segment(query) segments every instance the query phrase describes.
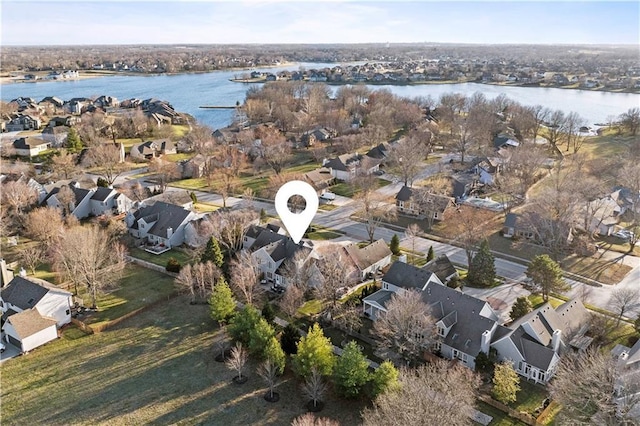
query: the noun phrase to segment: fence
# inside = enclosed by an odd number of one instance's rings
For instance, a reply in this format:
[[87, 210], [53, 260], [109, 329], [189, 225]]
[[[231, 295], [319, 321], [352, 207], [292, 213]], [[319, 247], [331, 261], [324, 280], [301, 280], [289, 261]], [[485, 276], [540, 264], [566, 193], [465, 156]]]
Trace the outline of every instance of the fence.
[[482, 401], [493, 407], [498, 409], [504, 412], [508, 415], [513, 418], [521, 421], [528, 425], [532, 426], [536, 426], [541, 425], [534, 417], [526, 413], [522, 413], [515, 410], [495, 400], [489, 396], [481, 394], [477, 397]]

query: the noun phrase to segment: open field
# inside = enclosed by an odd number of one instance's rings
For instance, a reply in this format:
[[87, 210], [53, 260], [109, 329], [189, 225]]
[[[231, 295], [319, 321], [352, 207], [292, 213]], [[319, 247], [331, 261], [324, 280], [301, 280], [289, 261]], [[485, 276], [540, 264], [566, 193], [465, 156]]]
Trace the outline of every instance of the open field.
[[[247, 369], [249, 381], [241, 386], [230, 382], [235, 374], [222, 364], [214, 361], [214, 343], [221, 335], [209, 318], [206, 305], [189, 305], [186, 297], [179, 297], [132, 318], [110, 331], [83, 337], [74, 332], [29, 354], [7, 362], [2, 367], [3, 385], [1, 391], [3, 425], [41, 424], [56, 425], [79, 424], [103, 425], [162, 424], [287, 425], [295, 417], [305, 412], [306, 399], [302, 396], [297, 382], [290, 373], [285, 373], [277, 389], [281, 397], [279, 402], [271, 404], [262, 399], [267, 388], [255, 372], [255, 363], [250, 362]], [[329, 396], [325, 398], [326, 408], [319, 414], [340, 420], [342, 424], [353, 425], [359, 423], [359, 412], [365, 405], [359, 401], [345, 401]]]

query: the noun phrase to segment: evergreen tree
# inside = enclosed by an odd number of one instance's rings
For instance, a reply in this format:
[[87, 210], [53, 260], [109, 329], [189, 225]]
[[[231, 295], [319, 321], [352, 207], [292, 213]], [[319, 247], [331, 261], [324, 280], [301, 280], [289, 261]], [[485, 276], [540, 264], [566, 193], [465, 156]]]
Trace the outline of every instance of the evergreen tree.
[[198, 202], [198, 200], [196, 195], [192, 190], [189, 194], [191, 199], [194, 204]]
[[374, 398], [388, 390], [396, 389], [399, 385], [398, 377], [399, 373], [393, 364], [389, 361], [385, 361], [373, 372], [371, 381], [372, 387], [372, 397]]
[[275, 336], [271, 336], [267, 343], [264, 350], [264, 355], [265, 359], [271, 361], [276, 368], [278, 372], [278, 374], [282, 374], [284, 371], [286, 360], [286, 355], [282, 348], [280, 343]]
[[568, 286], [564, 281], [562, 275], [562, 271], [559, 265], [546, 254], [535, 256], [527, 268], [526, 275], [534, 281], [532, 282], [541, 288], [544, 301], [548, 301], [548, 297], [551, 292], [565, 290]]
[[109, 182], [105, 179], [101, 177], [100, 177], [97, 179], [96, 186], [108, 188], [109, 186]]
[[634, 322], [634, 327], [636, 331], [636, 333], [640, 333], [640, 315]]
[[268, 219], [267, 214], [264, 208], [263, 207], [260, 211], [260, 215], [259, 217], [260, 223], [265, 223], [267, 220]]
[[394, 234], [390, 242], [389, 247], [391, 251], [394, 255], [400, 255], [400, 240], [397, 234]]
[[522, 296], [517, 298], [510, 312], [510, 317], [512, 321], [514, 321], [522, 317], [528, 313], [532, 311], [532, 304], [526, 296]]
[[476, 358], [475, 363], [476, 371], [484, 373], [489, 373], [493, 371], [497, 356], [497, 350], [494, 348], [490, 348], [489, 354], [483, 353], [485, 352], [480, 352]]
[[471, 285], [483, 287], [489, 287], [493, 286], [496, 277], [495, 264], [495, 260], [493, 255], [490, 250], [488, 241], [484, 239], [481, 244], [479, 250], [473, 258], [469, 270], [467, 278], [468, 281]]
[[344, 396], [350, 398], [359, 396], [364, 386], [370, 379], [370, 374], [368, 370], [368, 363], [367, 359], [360, 348], [355, 341], [350, 341], [344, 348], [342, 355], [337, 360], [334, 372], [334, 377], [338, 392]]
[[289, 323], [283, 330], [282, 334], [280, 338], [281, 345], [284, 352], [290, 355], [297, 353], [297, 345], [300, 339], [300, 334], [297, 328], [293, 324]]
[[222, 275], [214, 287], [209, 301], [210, 307], [210, 314], [212, 318], [222, 324], [229, 320], [235, 311], [236, 307], [236, 302], [233, 296], [232, 291]]
[[220, 268], [224, 265], [224, 256], [220, 247], [219, 243], [215, 237], [211, 237], [207, 243], [207, 245], [204, 251], [201, 256], [201, 262], [204, 263], [210, 261]]
[[71, 127], [69, 130], [65, 147], [69, 153], [77, 153], [83, 150], [83, 144], [75, 128]]
[[434, 246], [430, 246], [428, 252], [426, 261], [428, 262], [434, 259], [435, 257], [435, 253], [433, 247]]
[[269, 324], [273, 324], [276, 316], [276, 313], [274, 308], [272, 304], [267, 301], [266, 301], [261, 312], [262, 316]]
[[292, 356], [294, 368], [298, 374], [304, 378], [310, 377], [313, 369], [315, 369], [322, 375], [326, 376], [331, 375], [335, 364], [335, 357], [333, 353], [333, 348], [330, 339], [324, 336], [322, 329], [316, 322], [309, 330], [307, 335], [302, 337], [297, 345], [297, 353]]
[[228, 329], [230, 336], [236, 341], [242, 342], [243, 344], [248, 345], [250, 340], [250, 334], [260, 319], [262, 319], [258, 310], [254, 307], [250, 305], [245, 305], [244, 308], [237, 313], [230, 322]]
[[248, 348], [249, 352], [261, 358], [265, 358], [265, 350], [270, 339], [275, 336], [275, 330], [264, 318], [260, 317], [253, 328], [249, 332], [249, 337]]
[[509, 361], [505, 361], [495, 366], [493, 381], [493, 396], [499, 401], [505, 404], [516, 401], [516, 395], [520, 388], [519, 384], [520, 378], [513, 368], [511, 363]]

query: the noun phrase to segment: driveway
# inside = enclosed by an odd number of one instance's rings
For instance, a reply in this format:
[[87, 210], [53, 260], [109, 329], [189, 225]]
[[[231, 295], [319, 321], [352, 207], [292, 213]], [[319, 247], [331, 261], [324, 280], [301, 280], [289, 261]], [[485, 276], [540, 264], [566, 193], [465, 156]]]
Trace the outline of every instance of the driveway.
[[14, 358], [20, 355], [21, 355], [21, 350], [9, 343], [5, 343], [6, 348], [5, 351], [1, 354], [0, 355], [0, 365], [9, 359]]

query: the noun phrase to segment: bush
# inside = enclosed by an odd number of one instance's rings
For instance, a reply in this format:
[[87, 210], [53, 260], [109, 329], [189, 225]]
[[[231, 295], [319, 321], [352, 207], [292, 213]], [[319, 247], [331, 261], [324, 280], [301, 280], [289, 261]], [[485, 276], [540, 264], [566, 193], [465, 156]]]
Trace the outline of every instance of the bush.
[[96, 186], [101, 187], [105, 187], [106, 189], [109, 185], [109, 182], [105, 179], [101, 177], [100, 176], [97, 180]]
[[272, 304], [267, 301], [265, 303], [261, 312], [262, 316], [269, 324], [273, 324], [276, 316], [276, 313], [274, 308]]
[[297, 344], [300, 339], [300, 334], [298, 329], [292, 324], [288, 324], [284, 329], [282, 334], [280, 338], [281, 340], [281, 345], [284, 352], [290, 355], [297, 353]]
[[181, 269], [181, 265], [182, 266], [178, 260], [172, 257], [167, 261], [166, 267], [166, 271], [170, 272], [179, 273]]
[[462, 283], [462, 280], [456, 275], [455, 275], [447, 282], [447, 286], [455, 289], [461, 287]]

